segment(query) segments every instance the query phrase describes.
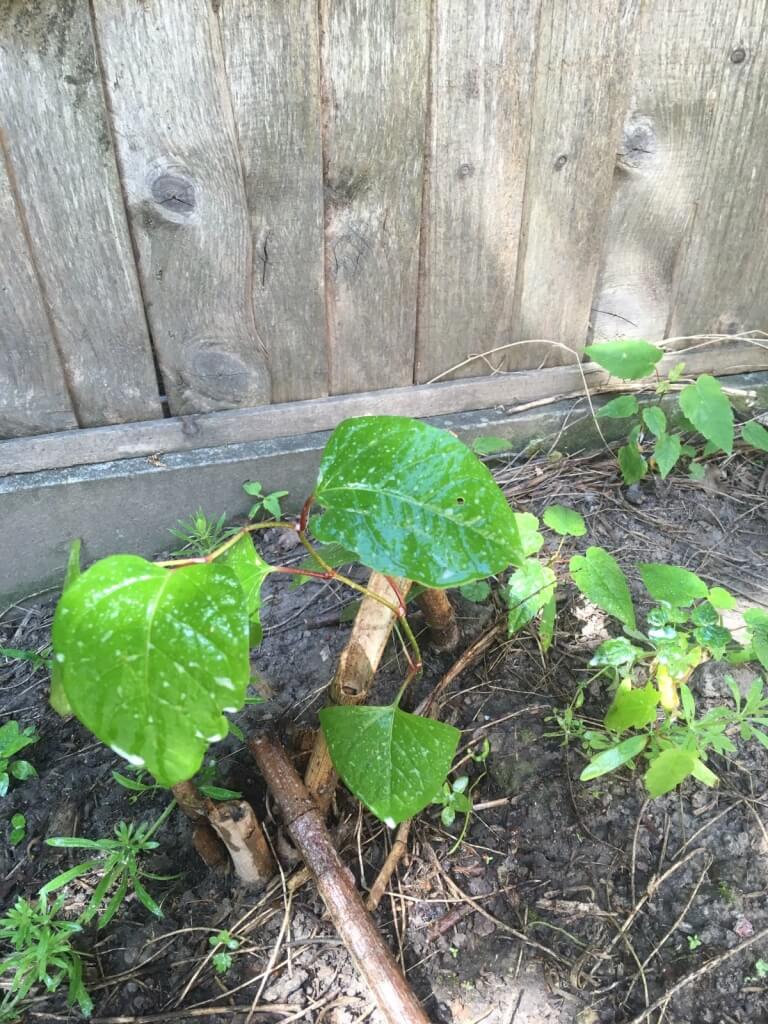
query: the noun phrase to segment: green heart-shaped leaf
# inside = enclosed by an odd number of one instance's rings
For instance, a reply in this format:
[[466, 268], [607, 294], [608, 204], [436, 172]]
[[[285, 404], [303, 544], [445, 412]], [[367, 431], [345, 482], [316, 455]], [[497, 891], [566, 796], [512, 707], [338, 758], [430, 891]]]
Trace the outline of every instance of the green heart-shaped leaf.
[[144, 764], [160, 785], [169, 786], [192, 777], [200, 768], [207, 745], [227, 734], [228, 726], [222, 712], [240, 710], [249, 679], [248, 616], [243, 590], [232, 569], [212, 563], [169, 570], [132, 555], [115, 555], [97, 562], [66, 589], [57, 608], [53, 625], [53, 646], [64, 692], [77, 718], [107, 745], [135, 765]]
[[508, 631], [511, 635], [528, 623], [547, 605], [554, 595], [556, 577], [551, 568], [534, 559], [527, 559], [510, 579], [504, 593], [508, 609]]
[[514, 515], [488, 469], [453, 435], [422, 422], [401, 417], [375, 416], [347, 420], [336, 428], [326, 446], [321, 463], [315, 495], [326, 511], [311, 526], [320, 541], [340, 543], [354, 552], [366, 566], [385, 574], [406, 577], [434, 588], [453, 586], [494, 575], [523, 558]]
[[663, 601], [675, 607], [686, 607], [698, 599], [705, 598], [708, 593], [708, 588], [704, 581], [694, 573], [684, 568], [660, 563], [643, 563], [638, 566], [644, 584], [652, 597], [658, 601]]
[[380, 819], [392, 827], [418, 813], [431, 802], [440, 789], [450, 769], [460, 737], [459, 730], [447, 724], [404, 712], [394, 705], [382, 707], [360, 706], [338, 706], [321, 709], [319, 716], [334, 766], [349, 789]]
[[632, 688], [630, 684], [623, 684], [618, 688], [612, 705], [605, 717], [605, 724], [608, 729], [618, 732], [622, 732], [630, 728], [639, 729], [653, 722], [656, 717], [656, 710], [660, 700], [659, 691], [649, 682], [644, 688]]
[[555, 504], [550, 506], [544, 511], [543, 518], [545, 524], [551, 529], [562, 536], [573, 536], [577, 537], [585, 535], [587, 531], [586, 523], [580, 513], [566, 506]]
[[656, 364], [663, 357], [663, 350], [643, 340], [621, 339], [590, 345], [585, 348], [585, 354], [592, 360], [596, 362], [614, 376], [627, 380], [641, 379], [652, 373]]
[[712, 376], [703, 374], [693, 383], [683, 388], [679, 395], [679, 405], [682, 412], [700, 434], [718, 448], [729, 454], [733, 451], [734, 427], [734, 420], [732, 407], [719, 382]]
[[244, 592], [248, 615], [251, 623], [250, 644], [255, 647], [261, 642], [262, 632], [259, 613], [262, 605], [261, 590], [264, 580], [274, 569], [256, 552], [252, 539], [245, 533], [225, 554], [218, 563], [228, 566], [235, 574]]
[[591, 601], [604, 611], [616, 617], [626, 626], [633, 630], [636, 628], [636, 620], [630, 592], [625, 575], [612, 555], [601, 547], [589, 547], [584, 556], [575, 554], [570, 561], [569, 568], [574, 582], [580, 591]]

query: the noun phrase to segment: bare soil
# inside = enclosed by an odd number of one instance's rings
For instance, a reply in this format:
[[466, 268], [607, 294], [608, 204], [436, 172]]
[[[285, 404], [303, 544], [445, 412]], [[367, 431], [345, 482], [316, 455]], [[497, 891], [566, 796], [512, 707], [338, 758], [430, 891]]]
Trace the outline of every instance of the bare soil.
[[[717, 1024], [768, 1021], [768, 982], [754, 965], [768, 958], [768, 769], [768, 751], [752, 744], [711, 762], [722, 782], [714, 791], [689, 782], [669, 797], [648, 801], [639, 778], [627, 772], [585, 784], [577, 780], [585, 759], [577, 747], [564, 745], [551, 719], [554, 708], [567, 706], [587, 669], [590, 652], [614, 628], [566, 584], [562, 585], [555, 642], [546, 658], [527, 632], [494, 646], [445, 693], [441, 716], [464, 730], [463, 743], [487, 736], [492, 748], [486, 765], [468, 762], [477, 809], [462, 842], [455, 848], [460, 819], [450, 832], [441, 825], [437, 808], [423, 813], [411, 832], [410, 851], [376, 916], [432, 1019], [447, 1024], [585, 1024], [639, 1022]], [[205, 869], [190, 847], [188, 822], [174, 813], [159, 834], [160, 846], [146, 867], [173, 880], [147, 883], [165, 912], [159, 921], [132, 899], [103, 933], [85, 932], [81, 938], [96, 1021], [248, 1021], [282, 1021], [352, 1024], [379, 1019], [309, 884], [286, 901], [281, 883], [258, 896]], [[622, 489], [613, 462], [603, 455], [494, 463], [515, 508], [537, 512], [555, 500], [578, 508], [589, 522], [588, 537], [564, 545], [562, 559], [591, 543], [609, 548], [637, 585], [636, 561], [664, 561], [686, 566], [737, 594], [742, 606], [767, 605], [768, 504], [763, 467], [739, 456], [713, 464], [702, 485], [679, 478]], [[74, 721], [63, 721], [47, 707], [47, 672], [21, 662], [0, 664], [0, 719], [36, 725], [42, 739], [27, 751], [40, 777], [15, 784], [3, 802], [4, 823], [17, 811], [28, 817], [26, 841], [10, 847], [5, 824], [0, 839], [0, 903], [33, 896], [46, 879], [77, 861], [77, 852], [46, 847], [42, 840], [55, 835], [108, 836], [118, 820], [153, 820], [168, 803], [163, 792], [132, 798], [110, 775], [125, 766]], [[246, 708], [236, 721], [245, 732], [268, 718], [296, 751], [312, 725], [349, 627], [338, 617], [350, 597], [334, 584], [310, 584], [294, 590], [281, 580], [267, 590], [265, 643], [253, 654], [266, 703]], [[372, 885], [393, 836], [340, 790], [334, 810], [335, 831], [346, 861], [364, 890]], [[244, 744], [231, 736], [213, 748], [218, 783], [240, 790], [264, 817], [287, 874], [296, 866]], [[48, 642], [53, 603], [12, 607], [0, 616], [0, 645], [43, 650]], [[454, 594], [466, 646], [500, 614], [496, 599], [477, 606]], [[224, 927], [242, 936], [230, 972], [220, 976], [211, 969], [209, 937]], [[702, 708], [725, 699], [724, 666], [709, 664], [691, 682]], [[32, 1021], [77, 1019], [60, 995], [36, 997], [27, 1014]], [[436, 655], [426, 646], [426, 672], [413, 698], [425, 695], [456, 656]], [[377, 681], [378, 697], [391, 695], [404, 671], [393, 646]], [[88, 877], [67, 889], [70, 912], [80, 910], [96, 880]], [[300, 558], [296, 550], [277, 550], [285, 536], [265, 538], [268, 557], [286, 562]], [[597, 719], [605, 709], [606, 694], [593, 686], [584, 711]], [[736, 678], [746, 686], [755, 672], [740, 669]]]

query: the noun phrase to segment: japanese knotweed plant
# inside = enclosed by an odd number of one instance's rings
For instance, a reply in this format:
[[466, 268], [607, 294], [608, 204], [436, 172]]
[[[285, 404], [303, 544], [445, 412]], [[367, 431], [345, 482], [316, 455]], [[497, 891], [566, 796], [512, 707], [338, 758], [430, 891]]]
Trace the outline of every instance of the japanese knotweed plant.
[[[366, 588], [331, 567], [315, 544], [335, 545], [369, 568], [389, 577], [406, 577], [428, 588], [456, 587], [487, 578], [526, 560], [515, 516], [485, 465], [454, 435], [408, 418], [379, 416], [347, 420], [334, 431], [324, 451], [315, 488], [296, 524], [277, 521], [252, 522], [227, 538], [212, 552], [155, 564], [130, 553], [103, 558], [82, 573], [72, 558], [53, 624], [52, 702], [59, 711], [69, 707], [85, 726], [132, 765], [146, 768], [160, 786], [172, 786], [197, 774], [209, 744], [221, 739], [230, 729], [226, 716], [243, 708], [250, 676], [249, 649], [260, 640], [261, 587], [270, 573], [338, 580], [365, 594]], [[398, 614], [397, 629], [408, 657], [409, 673], [395, 700], [387, 706], [327, 707], [321, 714], [321, 723], [335, 767], [348, 787], [381, 819], [391, 824], [410, 818], [440, 793], [456, 750], [460, 732], [452, 726], [404, 712], [399, 705], [403, 690], [421, 669], [421, 658], [401, 594], [393, 582], [391, 601], [378, 597]], [[251, 534], [266, 527], [296, 530], [315, 568], [296, 568], [268, 564], [256, 551]]]
[[570, 574], [578, 589], [592, 602], [622, 624], [624, 634], [602, 642], [589, 664], [612, 684], [612, 701], [600, 728], [587, 728], [574, 713], [584, 701], [584, 686], [580, 687], [572, 707], [558, 717], [561, 731], [581, 740], [592, 758], [580, 776], [586, 782], [641, 759], [647, 763], [645, 783], [650, 796], [662, 796], [690, 776], [710, 786], [718, 779], [706, 762], [710, 752], [725, 753], [736, 750], [729, 733], [738, 732], [742, 739], [754, 739], [768, 748], [768, 701], [761, 678], [755, 680], [745, 697], [731, 678], [724, 676], [734, 707], [721, 704], [699, 715], [689, 681], [694, 670], [709, 658], [739, 663], [754, 661], [768, 669], [768, 613], [760, 609], [749, 609], [742, 615], [749, 639], [745, 645], [738, 642], [723, 620], [723, 613], [735, 609], [735, 599], [724, 587], [711, 587], [687, 569], [664, 564], [648, 563], [637, 566], [644, 585], [656, 605], [645, 616], [645, 631], [639, 629], [627, 579], [612, 555], [598, 546], [570, 559]]
[[[733, 408], [727, 395], [714, 377], [704, 374], [676, 391], [676, 405], [669, 418], [660, 404], [646, 404], [641, 408], [635, 395], [621, 395], [599, 409], [597, 416], [630, 420], [631, 425], [626, 444], [619, 449], [618, 460], [624, 482], [629, 485], [641, 481], [653, 467], [665, 479], [681, 459], [688, 459], [688, 475], [693, 479], [702, 479], [706, 473], [701, 458], [720, 451], [730, 454], [733, 450], [735, 432]], [[593, 344], [585, 349], [587, 355], [612, 375], [628, 381], [641, 380], [656, 372], [656, 366], [664, 354], [662, 349], [645, 341], [623, 339]], [[753, 419], [741, 426], [741, 440], [753, 447], [768, 453], [768, 430]], [[675, 365], [663, 379], [657, 377], [653, 390], [659, 398], [670, 393], [683, 377], [685, 366], [681, 361]], [[705, 443], [702, 448], [686, 442], [684, 434], [703, 436]]]

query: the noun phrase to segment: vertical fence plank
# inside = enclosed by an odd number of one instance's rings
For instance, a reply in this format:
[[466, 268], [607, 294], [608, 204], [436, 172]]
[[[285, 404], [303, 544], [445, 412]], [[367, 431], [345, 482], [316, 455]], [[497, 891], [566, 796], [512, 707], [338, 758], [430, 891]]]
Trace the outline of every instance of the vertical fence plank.
[[[518, 338], [548, 338], [580, 348], [586, 341], [591, 304], [606, 224], [626, 81], [625, 43], [636, 11], [636, 0], [545, 0], [542, 14], [533, 121], [533, 136], [529, 159], [521, 250], [515, 301], [515, 332]], [[548, 346], [513, 349], [507, 364], [509, 368], [536, 365], [541, 358], [554, 365], [571, 359]]]
[[693, 213], [691, 229], [675, 275], [673, 305], [667, 330], [673, 336], [704, 332], [733, 333], [755, 328], [768, 329], [768, 164], [765, 141], [768, 136], [768, 16], [764, 0], [743, 0], [737, 5], [718, 5], [712, 13], [709, 30], [721, 45], [713, 54], [719, 85], [701, 192]]
[[24, 228], [15, 200], [4, 157], [3, 136], [0, 130], [0, 251], [2, 255], [2, 279], [0, 283], [0, 439], [63, 430], [77, 426], [36, 273], [28, 249]]
[[324, 294], [322, 169], [317, 6], [301, 0], [227, 0], [219, 10], [227, 73], [231, 85], [235, 118], [244, 169], [254, 247], [253, 302], [261, 336], [268, 350], [272, 380], [272, 400], [277, 403], [327, 395], [328, 379]]
[[95, 0], [96, 25], [114, 120], [119, 158], [139, 257], [139, 269], [155, 348], [173, 414], [261, 404], [271, 399], [266, 354], [257, 333], [252, 304], [253, 257], [245, 191], [217, 18], [208, 0], [165, 0], [161, 3], [137, 3], [133, 0]]
[[720, 80], [728, 71], [729, 41], [733, 39], [736, 9], [715, 0], [701, 0], [695, 5], [670, 4], [667, 0], [645, 0], [634, 35], [635, 47], [630, 67], [629, 100], [614, 178], [610, 217], [593, 308], [593, 332], [596, 339], [637, 336], [660, 341], [665, 335], [671, 311], [674, 270], [702, 188]]
[[[482, 348], [487, 350], [510, 339], [521, 219], [530, 134], [539, 1], [515, 4], [500, 0], [469, 4], [464, 0], [435, 4], [432, 50], [429, 167], [419, 302], [416, 372], [417, 383], [427, 381]], [[487, 369], [483, 363], [475, 362], [449, 376], [482, 374]]]
[[160, 417], [161, 413], [156, 374], [135, 269], [91, 29], [88, 0], [65, 3], [53, 0], [31, 5], [23, 0], [4, 0], [0, 5], [0, 102], [8, 150], [25, 215], [36, 262], [55, 324], [59, 347], [81, 424], [88, 426]]
[[324, 144], [326, 223], [326, 297], [330, 352], [332, 393], [359, 392], [370, 388], [406, 385], [413, 381], [428, 56], [428, 0], [321, 0], [322, 34], [321, 54], [326, 122]]

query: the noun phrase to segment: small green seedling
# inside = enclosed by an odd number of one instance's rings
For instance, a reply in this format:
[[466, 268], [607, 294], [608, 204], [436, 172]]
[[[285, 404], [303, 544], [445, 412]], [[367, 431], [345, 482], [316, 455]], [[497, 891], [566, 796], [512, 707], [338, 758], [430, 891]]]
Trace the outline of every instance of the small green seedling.
[[765, 959], [759, 958], [754, 964], [756, 979], [760, 980], [764, 980], [768, 979], [768, 963]]
[[209, 519], [202, 510], [199, 510], [186, 520], [181, 520], [177, 527], [169, 530], [172, 535], [182, 542], [182, 546], [172, 554], [176, 557], [204, 557], [214, 550], [233, 533], [233, 528], [226, 526], [226, 513], [222, 514], [217, 520]]
[[[130, 803], [135, 803], [142, 795], [160, 790], [164, 788], [151, 781], [151, 777], [143, 768], [128, 766], [125, 774], [112, 770], [112, 777], [117, 784], [131, 792], [128, 798]], [[201, 794], [214, 800], [220, 800], [241, 799], [242, 793], [216, 785], [214, 781], [217, 769], [214, 759], [209, 760], [194, 780]]]
[[11, 660], [27, 661], [31, 663], [36, 667], [50, 669], [51, 665], [51, 653], [50, 646], [45, 646], [42, 651], [38, 651], [30, 649], [25, 649], [9, 648], [0, 646], [0, 658], [5, 658]]
[[447, 827], [453, 825], [457, 813], [469, 814], [471, 810], [471, 802], [466, 792], [469, 784], [469, 776], [463, 775], [455, 779], [451, 784], [447, 782], [443, 784], [441, 792], [431, 802], [442, 807], [440, 816], [443, 824]]
[[92, 1010], [92, 1001], [83, 983], [81, 954], [72, 946], [72, 940], [81, 930], [81, 924], [59, 917], [63, 904], [62, 897], [50, 905], [42, 894], [34, 904], [21, 897], [0, 921], [0, 939], [12, 948], [0, 965], [0, 973], [12, 975], [9, 990], [0, 1007], [1, 1020], [15, 1021], [20, 1019], [20, 1005], [35, 985], [42, 984], [48, 992], [54, 992], [66, 981], [68, 988], [67, 1005], [77, 1004], [84, 1015], [88, 1016]]
[[744, 699], [731, 677], [724, 677], [734, 706], [722, 705], [698, 716], [693, 693], [687, 684], [694, 670], [706, 660], [759, 661], [768, 665], [768, 644], [763, 645], [763, 629], [768, 637], [768, 613], [754, 608], [743, 615], [751, 637], [747, 646], [738, 643], [723, 622], [723, 612], [735, 608], [735, 598], [721, 587], [709, 587], [699, 576], [684, 568], [657, 563], [644, 563], [637, 567], [650, 597], [659, 603], [647, 613], [645, 633], [640, 630], [627, 579], [615, 559], [603, 548], [589, 547], [584, 555], [575, 555], [569, 562], [571, 576], [578, 589], [594, 604], [621, 623], [625, 633], [600, 644], [589, 663], [611, 685], [613, 700], [599, 729], [575, 726], [573, 714], [561, 713], [560, 728], [581, 741], [593, 756], [580, 777], [587, 782], [643, 758], [649, 764], [644, 779], [650, 796], [662, 796], [690, 776], [709, 786], [718, 780], [706, 763], [708, 752], [727, 753], [736, 749], [728, 733], [736, 729], [744, 741], [753, 739], [768, 748], [768, 699], [761, 679], [756, 679]]
[[167, 880], [169, 876], [158, 876], [145, 871], [140, 862], [143, 855], [158, 847], [158, 843], [150, 838], [164, 822], [175, 804], [170, 804], [153, 826], [120, 822], [115, 826], [114, 839], [102, 839], [92, 840], [74, 837], [59, 837], [46, 840], [46, 844], [58, 848], [88, 849], [97, 855], [57, 875], [42, 887], [39, 894], [44, 897], [63, 888], [77, 878], [93, 873], [101, 876], [80, 919], [85, 925], [98, 915], [97, 927], [102, 929], [110, 922], [131, 891], [147, 909], [157, 917], [163, 917], [161, 908], [144, 886], [143, 879]]
[[243, 484], [243, 489], [247, 495], [255, 499], [248, 513], [248, 519], [255, 519], [263, 512], [267, 512], [273, 519], [280, 520], [283, 514], [280, 500], [288, 495], [289, 491], [275, 491], [265, 495], [262, 492], [262, 484], [257, 481], [250, 481]]
[[18, 722], [12, 719], [0, 726], [0, 798], [7, 794], [12, 778], [21, 781], [37, 776], [37, 771], [29, 761], [14, 757], [23, 749], [38, 742], [39, 736], [34, 727], [30, 726], [20, 729]]
[[[633, 424], [629, 432], [627, 442], [619, 451], [618, 460], [624, 482], [629, 485], [639, 482], [653, 467], [664, 480], [681, 459], [688, 459], [688, 474], [691, 479], [700, 480], [705, 477], [705, 466], [698, 459], [720, 451], [731, 454], [734, 443], [734, 415], [731, 402], [715, 377], [704, 374], [680, 388], [670, 421], [660, 405], [640, 405], [634, 395], [623, 395], [602, 406], [597, 413], [598, 417], [630, 420]], [[655, 372], [655, 367], [664, 354], [661, 348], [640, 340], [623, 339], [586, 346], [585, 353], [611, 374], [624, 380], [639, 381]], [[768, 431], [756, 421], [751, 421], [742, 427], [741, 440], [762, 451], [768, 451]], [[654, 389], [657, 396], [665, 396], [680, 382], [685, 368], [683, 363], [677, 363], [664, 379], [658, 379]], [[705, 442], [702, 449], [684, 440], [683, 432], [702, 436]], [[674, 429], [675, 422], [681, 429]]]
[[702, 941], [697, 934], [687, 936], [688, 948], [692, 952], [699, 948], [702, 944]]
[[234, 936], [229, 931], [223, 930], [214, 935], [209, 938], [209, 944], [214, 948], [225, 947], [212, 955], [212, 961], [214, 968], [218, 974], [225, 974], [231, 969], [233, 962], [232, 952], [237, 951], [241, 945], [241, 940]]
[[16, 813], [11, 816], [10, 822], [11, 828], [9, 838], [10, 844], [14, 846], [22, 842], [26, 834], [26, 817], [20, 813]]

